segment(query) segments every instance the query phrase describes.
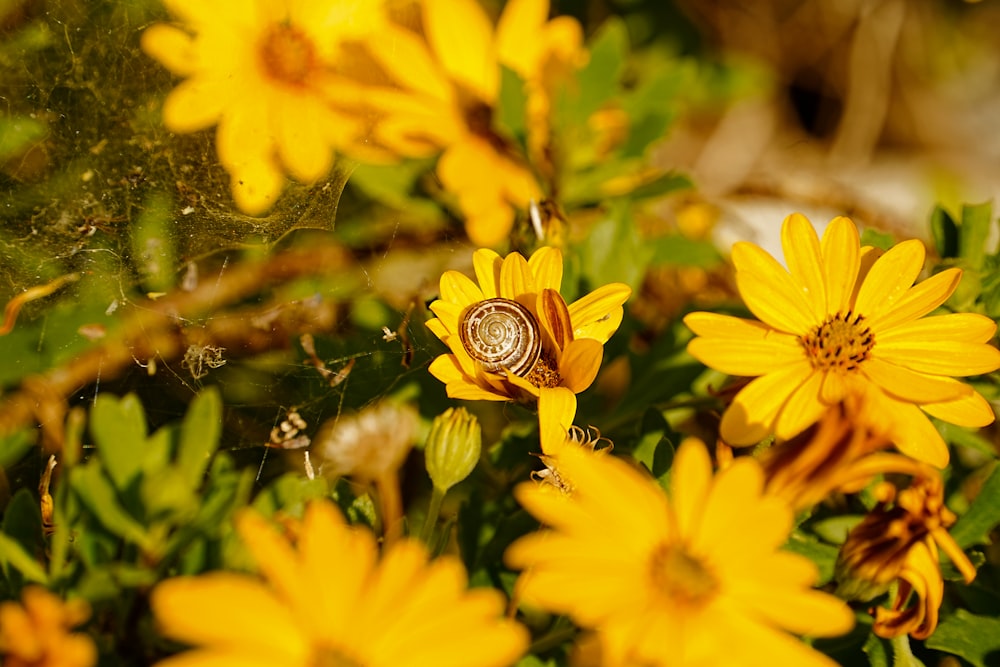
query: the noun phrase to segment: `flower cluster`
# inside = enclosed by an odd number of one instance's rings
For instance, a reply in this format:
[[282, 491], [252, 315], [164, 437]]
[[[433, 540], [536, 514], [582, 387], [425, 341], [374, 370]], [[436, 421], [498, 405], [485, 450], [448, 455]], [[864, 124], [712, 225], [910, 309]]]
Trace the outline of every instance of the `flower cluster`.
[[283, 190], [286, 174], [310, 184], [330, 173], [336, 151], [364, 162], [379, 164], [405, 158], [438, 155], [437, 176], [453, 197], [475, 244], [497, 246], [509, 235], [517, 211], [525, 211], [545, 194], [525, 152], [496, 126], [502, 68], [509, 68], [523, 81], [530, 152], [541, 171], [547, 171], [544, 147], [549, 139], [550, 91], [587, 60], [580, 24], [567, 16], [548, 20], [549, 0], [514, 0], [507, 5], [496, 28], [476, 0], [439, 0], [419, 2], [416, 13], [380, 0], [323, 3], [309, 0], [283, 0], [251, 8], [175, 0], [166, 3], [181, 24], [155, 24], [143, 33], [142, 48], [183, 80], [166, 98], [162, 115], [167, 129], [185, 134], [215, 126], [219, 161], [230, 174], [234, 199], [241, 210], [254, 215], [266, 213]]
[[91, 667], [97, 663], [97, 651], [93, 641], [88, 635], [71, 631], [75, 627], [81, 625], [90, 617], [90, 607], [83, 600], [72, 600], [65, 602], [52, 593], [38, 586], [28, 586], [22, 593], [21, 603], [9, 601], [0, 602], [0, 655], [3, 665], [11, 667], [56, 666], [65, 667]]

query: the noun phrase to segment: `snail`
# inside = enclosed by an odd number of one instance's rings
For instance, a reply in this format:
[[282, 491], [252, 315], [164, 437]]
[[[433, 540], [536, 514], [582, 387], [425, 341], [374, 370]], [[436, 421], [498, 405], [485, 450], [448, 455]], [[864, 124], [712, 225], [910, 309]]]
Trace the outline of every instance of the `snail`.
[[463, 314], [459, 327], [459, 338], [471, 358], [481, 363], [486, 370], [495, 372], [505, 369], [518, 376], [525, 377], [530, 373], [541, 355], [541, 338], [539, 324], [530, 310], [516, 301], [503, 298], [491, 298], [473, 304]]

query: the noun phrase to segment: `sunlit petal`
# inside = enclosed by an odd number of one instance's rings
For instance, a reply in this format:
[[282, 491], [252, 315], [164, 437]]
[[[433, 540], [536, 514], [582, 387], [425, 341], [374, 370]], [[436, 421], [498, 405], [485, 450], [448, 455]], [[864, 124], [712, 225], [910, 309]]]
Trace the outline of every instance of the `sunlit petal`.
[[824, 274], [819, 239], [811, 222], [803, 214], [793, 213], [786, 218], [781, 228], [781, 238], [783, 251], [790, 274], [803, 292], [807, 302], [811, 308], [812, 318], [816, 321], [822, 321], [828, 312], [827, 307], [826, 278]]

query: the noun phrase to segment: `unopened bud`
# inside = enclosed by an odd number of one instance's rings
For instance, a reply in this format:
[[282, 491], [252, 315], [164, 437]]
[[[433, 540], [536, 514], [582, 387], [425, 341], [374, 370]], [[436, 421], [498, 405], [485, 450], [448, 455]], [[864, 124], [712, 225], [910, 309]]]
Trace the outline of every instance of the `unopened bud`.
[[476, 417], [468, 413], [465, 408], [450, 408], [433, 420], [425, 449], [426, 467], [434, 485], [442, 493], [465, 479], [475, 467], [479, 459], [481, 450], [481, 428]]

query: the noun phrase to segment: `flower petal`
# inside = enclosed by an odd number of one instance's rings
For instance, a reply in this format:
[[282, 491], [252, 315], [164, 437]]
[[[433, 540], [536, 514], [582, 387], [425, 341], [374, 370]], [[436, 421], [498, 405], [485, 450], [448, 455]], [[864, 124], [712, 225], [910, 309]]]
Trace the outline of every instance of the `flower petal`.
[[739, 392], [724, 414], [720, 426], [720, 434], [723, 440], [734, 446], [742, 446], [755, 444], [771, 433], [778, 415], [790, 397], [814, 372], [810, 364], [804, 360], [800, 363], [792, 364], [757, 378], [751, 382]]
[[487, 248], [479, 248], [473, 254], [473, 266], [478, 283], [485, 298], [493, 298], [501, 296], [499, 289], [502, 259], [495, 251]]
[[439, 287], [442, 300], [458, 305], [464, 308], [485, 299], [484, 293], [476, 283], [460, 272], [451, 270], [442, 274]]
[[173, 132], [188, 133], [205, 129], [218, 123], [229, 101], [228, 90], [223, 86], [216, 85], [211, 79], [196, 76], [182, 82], [170, 92], [164, 101], [162, 114], [164, 125]]
[[534, 283], [539, 290], [549, 288], [558, 292], [561, 287], [563, 272], [563, 258], [560, 249], [549, 246], [543, 246], [534, 252], [528, 261], [529, 267], [534, 278]]
[[907, 340], [884, 343], [877, 341], [874, 353], [881, 359], [916, 371], [930, 374], [952, 376], [965, 376], [985, 374], [1000, 368], [1000, 350], [989, 345], [957, 341], [911, 342]]
[[860, 369], [863, 374], [887, 393], [901, 400], [919, 404], [940, 402], [953, 400], [969, 394], [973, 391], [968, 385], [942, 376], [932, 376], [919, 373], [905, 367], [886, 361], [881, 356], [875, 356], [861, 364]]
[[574, 420], [577, 406], [576, 395], [570, 390], [564, 387], [543, 388], [539, 391], [538, 410], [539, 434], [542, 451], [548, 455], [557, 455], [567, 441], [568, 431]]
[[825, 379], [823, 373], [812, 372], [801, 385], [792, 392], [785, 404], [781, 409], [774, 427], [775, 436], [780, 440], [786, 440], [796, 436], [818, 420], [830, 406], [820, 401], [820, 392]]
[[922, 242], [914, 238], [897, 244], [875, 261], [860, 287], [855, 304], [855, 312], [862, 314], [873, 323], [897, 308], [900, 301], [907, 293], [922, 269], [926, 251]]
[[885, 394], [876, 388], [865, 395], [863, 418], [877, 433], [890, 439], [899, 451], [913, 458], [930, 464], [942, 469], [948, 464], [949, 450], [941, 435], [922, 411], [913, 404], [897, 400]]
[[732, 260], [737, 269], [736, 278], [738, 289], [748, 308], [761, 320], [778, 330], [798, 335], [802, 334], [819, 323], [813, 314], [813, 308], [794, 279], [779, 263], [764, 250], [749, 242], [737, 242], [732, 248]]
[[929, 404], [921, 404], [920, 407], [929, 414], [944, 421], [961, 426], [971, 428], [980, 428], [992, 424], [995, 419], [995, 414], [993, 408], [978, 392], [973, 391], [968, 395], [951, 401]]
[[[536, 307], [539, 323], [549, 340], [550, 344], [554, 346], [556, 350], [563, 350], [574, 340], [572, 325], [569, 312], [564, 300], [556, 290], [549, 288], [544, 288], [538, 295], [536, 302]], [[549, 345], [543, 345], [547, 349], [551, 349]]]
[[[784, 220], [781, 230], [781, 240], [785, 259], [792, 277], [802, 290], [811, 309], [812, 315], [815, 321], [822, 321], [828, 314], [826, 307], [827, 302], [824, 269], [819, 239], [811, 222], [801, 213], [793, 213]], [[836, 270], [844, 270], [840, 266]]]
[[606, 342], [619, 327], [623, 316], [622, 304], [631, 296], [631, 288], [621, 283], [611, 283], [600, 287], [569, 305], [570, 317], [573, 323], [575, 338], [592, 338], [602, 343]]
[[[507, 255], [502, 262], [500, 274], [500, 293], [501, 297], [517, 301], [521, 295], [536, 293], [536, 286], [527, 261], [519, 253], [515, 252]], [[534, 303], [524, 304], [528, 307], [534, 307]]]
[[824, 278], [826, 289], [826, 308], [828, 313], [847, 312], [860, 266], [860, 256], [859, 249], [860, 241], [857, 229], [852, 221], [844, 217], [836, 217], [828, 225], [821, 241], [823, 260]]
[[173, 26], [165, 24], [155, 24], [143, 31], [140, 43], [142, 49], [145, 53], [158, 61], [172, 73], [179, 76], [189, 76], [196, 71], [198, 60], [193, 38], [185, 32]]
[[700, 523], [712, 480], [712, 465], [705, 444], [698, 440], [689, 438], [682, 442], [675, 455], [671, 476], [671, 499], [678, 530], [678, 536], [684, 538], [695, 534]]
[[804, 350], [796, 337], [771, 331], [773, 335], [765, 339], [753, 340], [743, 339], [715, 338], [704, 336], [692, 339], [687, 346], [687, 352], [709, 367], [730, 375], [754, 377], [766, 374], [787, 364], [804, 360], [805, 356]]
[[423, 4], [423, 23], [427, 38], [442, 67], [453, 80], [465, 86], [483, 102], [490, 104], [495, 101], [499, 87], [499, 71], [494, 50], [493, 27], [487, 15], [480, 5], [473, 0], [437, 0]]
[[603, 356], [603, 345], [592, 339], [585, 338], [572, 341], [563, 351], [559, 361], [559, 372], [563, 380], [562, 384], [575, 393], [579, 393], [591, 385], [599, 371]]
[[878, 334], [883, 331], [889, 331], [900, 325], [922, 317], [944, 303], [957, 287], [961, 280], [962, 273], [960, 269], [948, 269], [932, 276], [906, 291], [892, 308], [888, 308], [881, 313], [873, 312], [868, 314], [870, 327]]
[[926, 342], [949, 341], [955, 340], [970, 343], [988, 343], [996, 333], [997, 325], [991, 318], [975, 313], [952, 313], [949, 314], [925, 318], [906, 322], [885, 330], [880, 330], [877, 337], [877, 343], [884, 343], [909, 340]]

